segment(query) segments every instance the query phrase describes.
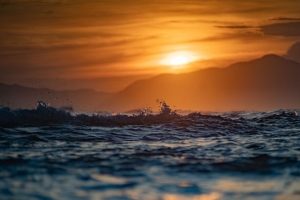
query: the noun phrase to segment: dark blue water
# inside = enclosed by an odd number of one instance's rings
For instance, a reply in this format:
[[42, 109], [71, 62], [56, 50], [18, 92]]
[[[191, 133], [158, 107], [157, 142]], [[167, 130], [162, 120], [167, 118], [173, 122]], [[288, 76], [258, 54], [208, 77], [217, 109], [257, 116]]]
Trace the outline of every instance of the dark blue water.
[[145, 111], [132, 115], [99, 115], [71, 113], [47, 106], [40, 102], [36, 110], [12, 110], [6, 107], [0, 108], [0, 199], [73, 199], [113, 199], [120, 200], [139, 199], [178, 200], [193, 199], [202, 200], [225, 199], [300, 199], [300, 110], [280, 110], [269, 112], [239, 112], [200, 114], [201, 113], [178, 114], [162, 103], [161, 113], [151, 114]]

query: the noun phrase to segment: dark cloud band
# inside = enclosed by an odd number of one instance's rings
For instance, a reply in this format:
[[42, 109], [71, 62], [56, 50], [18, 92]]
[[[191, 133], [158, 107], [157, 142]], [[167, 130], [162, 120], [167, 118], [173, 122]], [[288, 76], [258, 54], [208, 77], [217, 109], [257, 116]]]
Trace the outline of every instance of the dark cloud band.
[[300, 36], [300, 20], [299, 22], [295, 22], [279, 23], [268, 25], [262, 26], [261, 29], [264, 34], [268, 35], [272, 35], [289, 37], [296, 36]]

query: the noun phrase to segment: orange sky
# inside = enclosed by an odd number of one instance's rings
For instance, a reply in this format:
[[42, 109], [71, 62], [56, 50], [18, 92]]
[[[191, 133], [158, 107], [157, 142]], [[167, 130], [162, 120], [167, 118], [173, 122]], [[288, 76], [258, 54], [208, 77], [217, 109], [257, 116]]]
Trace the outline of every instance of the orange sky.
[[[0, 82], [17, 83], [29, 79], [63, 79], [92, 78], [112, 76], [145, 75], [152, 75], [169, 72], [179, 73], [214, 66], [224, 67], [236, 61], [252, 59], [268, 53], [284, 54], [291, 45], [300, 39], [300, 1], [290, 0], [281, 1], [275, 0], [246, 1], [228, 0], [123, 0], [92, 0], [88, 1], [82, 0], [1, 0], [0, 8]], [[176, 52], [186, 52], [192, 54], [191, 63], [175, 68], [163, 61]]]

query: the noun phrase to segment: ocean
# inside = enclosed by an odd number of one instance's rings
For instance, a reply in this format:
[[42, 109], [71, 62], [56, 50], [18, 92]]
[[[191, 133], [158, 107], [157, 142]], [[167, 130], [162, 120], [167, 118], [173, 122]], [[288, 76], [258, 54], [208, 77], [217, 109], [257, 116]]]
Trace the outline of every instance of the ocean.
[[267, 112], [233, 112], [209, 113], [173, 111], [165, 102], [160, 102], [161, 107], [159, 113], [152, 113], [148, 108], [132, 114], [98, 113], [82, 113], [57, 109], [40, 102], [35, 110], [23, 109], [13, 110], [7, 107], [0, 107], [0, 199], [33, 200], [68, 199], [73, 200], [100, 200], [169, 200], [262, 199], [300, 199], [300, 110], [279, 110]]

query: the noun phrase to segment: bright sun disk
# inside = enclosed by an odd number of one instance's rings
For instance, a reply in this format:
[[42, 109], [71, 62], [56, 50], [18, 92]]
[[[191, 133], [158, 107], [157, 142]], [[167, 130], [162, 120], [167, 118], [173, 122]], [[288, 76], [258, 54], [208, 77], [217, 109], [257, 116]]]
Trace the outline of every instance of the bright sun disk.
[[167, 54], [165, 58], [160, 62], [163, 65], [172, 66], [177, 68], [178, 66], [182, 66], [195, 61], [199, 59], [199, 56], [196, 56], [196, 54], [188, 51], [177, 51], [179, 52], [175, 52]]
[[180, 55], [170, 58], [170, 62], [169, 60], [170, 65], [180, 65], [187, 64], [189, 61], [187, 57], [183, 55]]

